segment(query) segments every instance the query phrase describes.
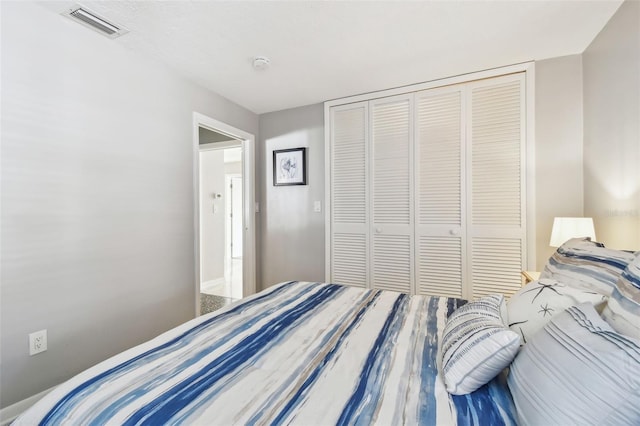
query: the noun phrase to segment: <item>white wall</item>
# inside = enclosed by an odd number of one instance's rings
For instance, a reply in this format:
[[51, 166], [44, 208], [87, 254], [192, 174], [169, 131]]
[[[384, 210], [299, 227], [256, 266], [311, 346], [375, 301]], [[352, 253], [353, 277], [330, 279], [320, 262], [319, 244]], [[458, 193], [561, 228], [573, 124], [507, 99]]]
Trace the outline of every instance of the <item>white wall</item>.
[[[228, 201], [225, 189], [225, 173], [224, 150], [211, 150], [200, 152], [200, 206], [201, 282], [204, 282], [224, 278], [225, 234], [225, 205]], [[221, 194], [221, 198], [214, 198], [214, 194]]]
[[548, 245], [554, 216], [583, 216], [583, 129], [582, 110], [583, 106], [582, 91], [582, 55], [573, 55], [536, 62], [535, 73], [536, 167], [536, 270], [541, 271], [544, 265], [555, 249]]
[[[298, 108], [266, 114], [260, 116], [260, 138], [258, 163], [263, 167], [258, 172], [261, 197], [261, 260], [261, 287], [265, 288], [276, 283], [287, 280], [324, 281], [324, 116], [323, 103]], [[273, 151], [277, 149], [307, 147], [307, 186], [273, 186]], [[321, 201], [323, 210], [319, 213], [313, 211], [313, 201]]]
[[242, 175], [242, 162], [226, 162], [228, 163], [224, 163], [224, 173], [227, 174]]
[[[192, 136], [193, 111], [197, 111], [257, 135], [258, 116], [213, 93], [208, 92], [153, 61], [143, 59], [110, 40], [40, 6], [22, 2], [1, 2], [2, 107], [1, 126], [1, 211], [0, 342], [1, 350], [0, 405], [4, 407], [48, 388], [107, 357], [146, 340], [195, 316]], [[48, 329], [49, 351], [29, 358], [27, 334], [44, 328]]]
[[611, 248], [640, 250], [640, 2], [626, 0], [583, 54], [584, 74], [584, 158], [585, 196], [584, 205], [585, 215], [594, 217], [597, 238]]

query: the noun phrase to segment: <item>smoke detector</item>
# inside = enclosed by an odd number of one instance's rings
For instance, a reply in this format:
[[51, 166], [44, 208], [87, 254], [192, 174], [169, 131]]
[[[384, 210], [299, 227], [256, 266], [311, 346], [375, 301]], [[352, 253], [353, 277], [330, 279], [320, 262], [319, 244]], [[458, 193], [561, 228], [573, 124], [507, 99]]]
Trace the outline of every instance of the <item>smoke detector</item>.
[[84, 6], [76, 5], [62, 13], [62, 15], [66, 16], [84, 26], [110, 38], [116, 38], [128, 32], [128, 30], [107, 20], [96, 13], [87, 9]]
[[270, 62], [269, 58], [262, 56], [257, 56], [253, 58], [253, 68], [260, 71], [268, 68], [270, 64]]

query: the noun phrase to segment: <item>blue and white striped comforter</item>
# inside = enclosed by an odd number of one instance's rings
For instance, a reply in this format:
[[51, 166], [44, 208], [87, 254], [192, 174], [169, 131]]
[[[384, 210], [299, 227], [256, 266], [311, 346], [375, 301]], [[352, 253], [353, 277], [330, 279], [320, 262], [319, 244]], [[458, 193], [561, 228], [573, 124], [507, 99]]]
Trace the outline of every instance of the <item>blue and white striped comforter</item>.
[[314, 425], [345, 424], [417, 425], [450, 424], [515, 424], [514, 410], [506, 385], [496, 380], [467, 396], [451, 396], [446, 392], [437, 361], [441, 335], [447, 315], [462, 301], [455, 299], [415, 296], [385, 291], [372, 291], [331, 284], [290, 282], [278, 285], [215, 313], [196, 318], [146, 343], [114, 357], [80, 374], [58, 387], [18, 419], [15, 425], [54, 424], [194, 424], [198, 425], [229, 424], [289, 424]]

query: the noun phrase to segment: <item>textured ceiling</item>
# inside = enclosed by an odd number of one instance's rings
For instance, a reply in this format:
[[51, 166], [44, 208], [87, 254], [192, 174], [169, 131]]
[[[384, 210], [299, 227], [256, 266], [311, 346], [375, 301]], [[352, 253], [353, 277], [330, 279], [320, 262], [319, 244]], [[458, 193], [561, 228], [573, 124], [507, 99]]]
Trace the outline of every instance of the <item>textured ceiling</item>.
[[[205, 2], [163, 1], [81, 1], [84, 6], [129, 29], [129, 33], [113, 41], [142, 54], [154, 57], [201, 85], [256, 113], [262, 113], [311, 104], [342, 97], [400, 86], [521, 62], [582, 53], [621, 4], [621, 0], [601, 1], [390, 1], [213, 1]], [[270, 69], [256, 72], [251, 66], [252, 57], [263, 54], [271, 59]], [[73, 3], [68, 2], [43, 2], [43, 6], [57, 13]]]

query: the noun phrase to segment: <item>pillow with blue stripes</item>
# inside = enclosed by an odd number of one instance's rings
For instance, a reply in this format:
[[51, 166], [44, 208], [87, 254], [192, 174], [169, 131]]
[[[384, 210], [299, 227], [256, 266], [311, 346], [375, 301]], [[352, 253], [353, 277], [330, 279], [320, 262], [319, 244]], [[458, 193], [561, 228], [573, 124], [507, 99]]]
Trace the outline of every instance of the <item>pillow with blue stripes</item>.
[[567, 241], [550, 257], [541, 274], [539, 279], [552, 279], [577, 288], [594, 291], [607, 296], [611, 295], [621, 274], [626, 267], [634, 258], [633, 253], [619, 250], [605, 248], [602, 243], [594, 242], [587, 238], [575, 238]]
[[633, 262], [629, 264], [619, 279], [615, 288], [603, 312], [603, 317], [612, 328], [618, 332], [625, 335], [640, 339], [640, 252]]
[[490, 381], [509, 365], [517, 353], [520, 345], [519, 335], [507, 328], [507, 311], [503, 295], [490, 295], [462, 306], [453, 312], [448, 319], [443, 332], [441, 351], [442, 357], [442, 371], [447, 391], [452, 394], [461, 395], [471, 393]]
[[640, 341], [616, 332], [601, 318], [590, 302], [569, 308], [555, 317], [523, 347], [511, 365], [507, 382], [513, 398], [520, 424], [527, 425], [636, 425], [640, 424], [640, 359]]

